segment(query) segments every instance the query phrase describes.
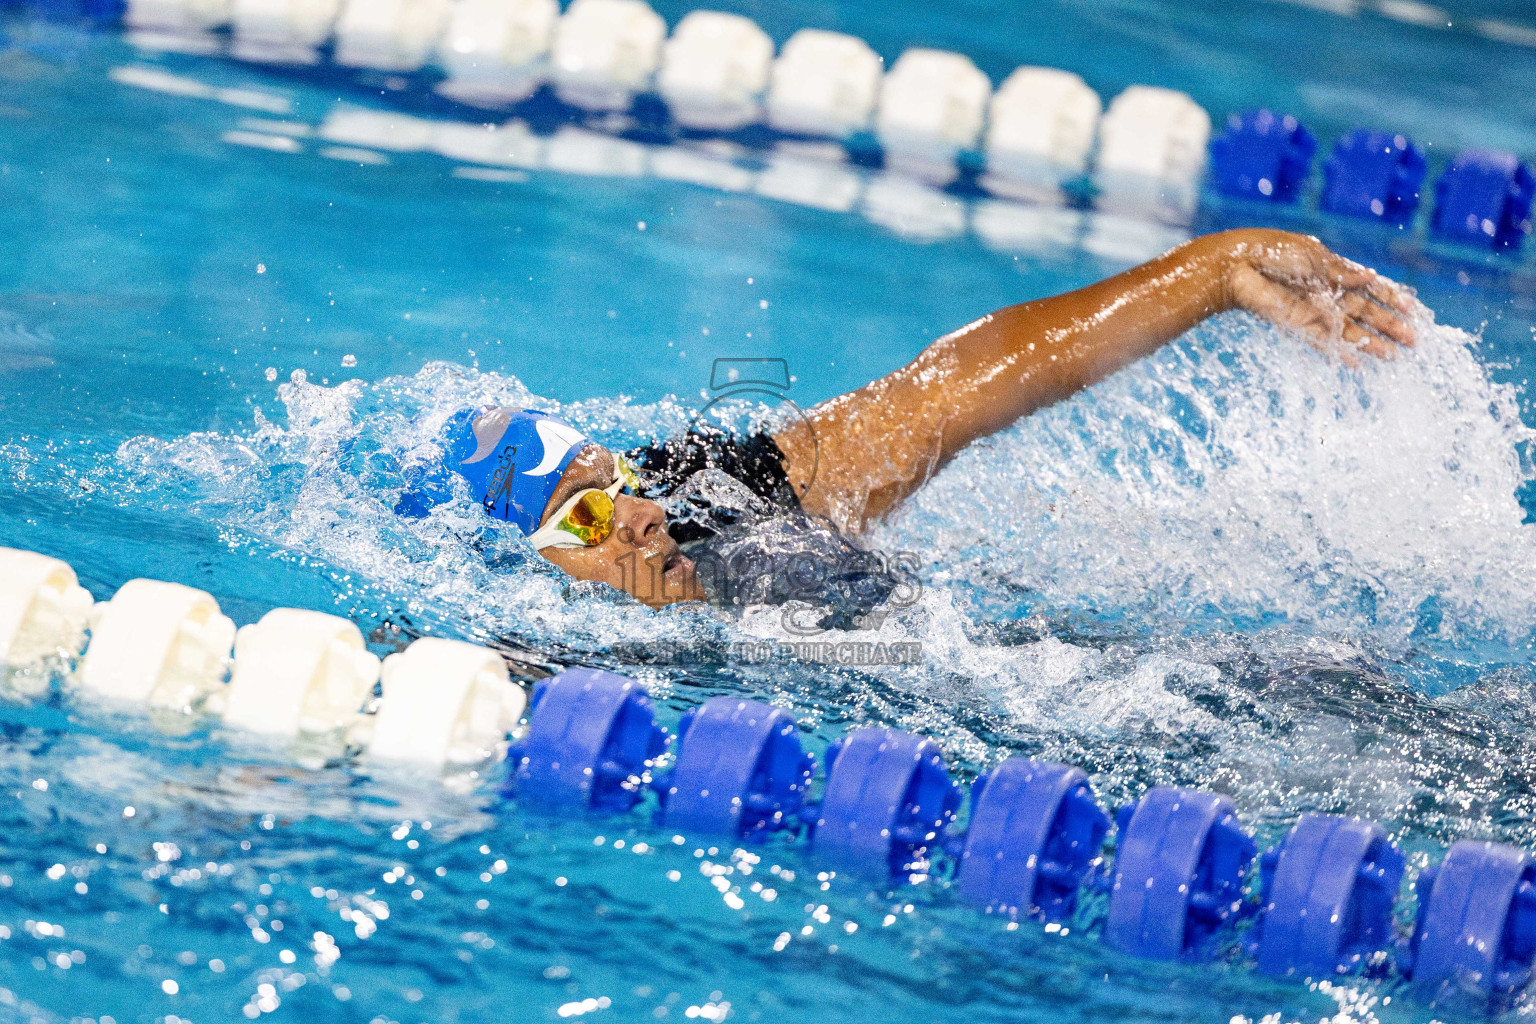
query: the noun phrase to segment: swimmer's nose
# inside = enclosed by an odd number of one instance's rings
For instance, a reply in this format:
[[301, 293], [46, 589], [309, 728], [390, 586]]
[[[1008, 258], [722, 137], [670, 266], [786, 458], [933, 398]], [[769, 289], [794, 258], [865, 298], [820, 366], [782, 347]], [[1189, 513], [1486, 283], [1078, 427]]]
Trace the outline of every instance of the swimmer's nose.
[[655, 501], [621, 494], [615, 499], [615, 528], [620, 537], [630, 541], [635, 547], [643, 547], [652, 541], [658, 533], [665, 531], [665, 513]]

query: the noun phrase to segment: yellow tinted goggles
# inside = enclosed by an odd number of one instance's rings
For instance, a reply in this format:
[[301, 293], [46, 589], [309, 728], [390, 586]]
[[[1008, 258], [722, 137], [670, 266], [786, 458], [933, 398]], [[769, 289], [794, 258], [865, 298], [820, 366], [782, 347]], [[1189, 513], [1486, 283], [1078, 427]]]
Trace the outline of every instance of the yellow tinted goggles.
[[528, 540], [539, 550], [550, 547], [589, 547], [604, 543], [612, 533], [615, 509], [615, 498], [620, 491], [633, 492], [639, 490], [639, 482], [633, 467], [621, 456], [614, 454], [615, 474], [612, 483], [605, 489], [590, 488], [579, 491], [564, 503]]

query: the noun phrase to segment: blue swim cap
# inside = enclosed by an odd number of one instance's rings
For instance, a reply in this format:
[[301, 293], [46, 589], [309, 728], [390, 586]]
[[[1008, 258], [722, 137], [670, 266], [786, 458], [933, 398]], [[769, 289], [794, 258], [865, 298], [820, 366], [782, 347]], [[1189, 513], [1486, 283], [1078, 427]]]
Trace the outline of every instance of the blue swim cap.
[[570, 462], [591, 442], [580, 431], [561, 420], [538, 411], [497, 407], [460, 413], [450, 419], [444, 429], [446, 466], [467, 479], [471, 493], [491, 515], [516, 525], [525, 534], [532, 534], [538, 527], [546, 506]]

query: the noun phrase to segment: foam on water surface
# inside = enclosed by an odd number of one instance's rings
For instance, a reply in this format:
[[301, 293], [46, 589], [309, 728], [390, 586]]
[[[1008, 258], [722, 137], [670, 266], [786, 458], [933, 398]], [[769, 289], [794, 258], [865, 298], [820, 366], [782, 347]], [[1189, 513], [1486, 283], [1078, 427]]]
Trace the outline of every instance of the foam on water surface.
[[1520, 422], [1514, 388], [1493, 383], [1474, 355], [1475, 339], [1432, 323], [1425, 315], [1418, 350], [1392, 362], [1371, 361], [1357, 371], [1300, 348], [1295, 340], [1238, 318], [1225, 319], [1076, 399], [1031, 417], [1012, 430], [963, 454], [885, 528], [883, 541], [928, 548], [958, 576], [983, 593], [1007, 586], [1038, 607], [1131, 620], [1160, 633], [1223, 624], [1251, 628], [1283, 623], [1379, 646], [1384, 656], [1403, 656], [1415, 641], [1474, 644], [1479, 638], [1519, 645], [1536, 625], [1536, 534], [1525, 522], [1516, 489], [1529, 478], [1530, 430]]

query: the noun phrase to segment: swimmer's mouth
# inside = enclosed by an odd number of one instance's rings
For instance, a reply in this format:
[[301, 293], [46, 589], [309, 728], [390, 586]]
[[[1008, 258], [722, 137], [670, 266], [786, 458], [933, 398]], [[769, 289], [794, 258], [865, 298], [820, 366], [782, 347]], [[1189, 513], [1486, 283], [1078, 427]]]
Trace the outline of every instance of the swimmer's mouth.
[[674, 550], [666, 558], [663, 563], [662, 580], [662, 590], [674, 599], [689, 600], [698, 599], [700, 595], [696, 592], [695, 564], [692, 559], [678, 551]]

